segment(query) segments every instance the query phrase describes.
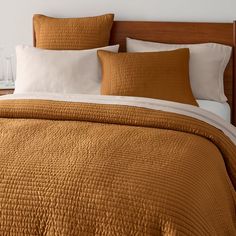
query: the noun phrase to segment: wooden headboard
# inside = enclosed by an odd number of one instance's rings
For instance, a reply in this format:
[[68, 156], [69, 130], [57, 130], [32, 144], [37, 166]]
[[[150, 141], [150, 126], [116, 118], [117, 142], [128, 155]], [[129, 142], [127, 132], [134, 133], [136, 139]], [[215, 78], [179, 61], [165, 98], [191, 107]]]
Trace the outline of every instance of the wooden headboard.
[[[224, 78], [225, 92], [229, 103], [231, 107], [232, 115], [232, 123], [236, 126], [236, 23], [203, 23], [181, 22], [156, 22], [128, 21], [115, 21], [113, 25], [111, 36], [110, 44], [120, 44], [121, 48], [120, 51], [125, 51], [125, 41], [126, 37], [151, 41], [156, 41], [166, 43], [173, 43], [184, 44], [201, 43], [212, 42], [229, 45], [233, 47], [233, 52], [231, 60], [226, 69]], [[35, 44], [35, 33], [34, 35], [34, 46]]]

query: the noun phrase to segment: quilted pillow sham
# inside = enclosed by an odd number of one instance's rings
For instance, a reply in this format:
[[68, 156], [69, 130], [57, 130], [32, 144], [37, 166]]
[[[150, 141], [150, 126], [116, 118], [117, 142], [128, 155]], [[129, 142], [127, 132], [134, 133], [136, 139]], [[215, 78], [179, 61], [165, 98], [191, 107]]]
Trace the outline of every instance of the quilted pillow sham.
[[180, 49], [175, 51], [163, 52], [131, 53], [117, 53], [107, 52], [99, 50], [98, 54], [101, 61], [103, 74], [102, 78], [101, 93], [103, 95], [134, 96], [154, 98], [183, 103], [193, 105], [197, 105], [192, 93], [189, 80], [189, 49]]
[[232, 48], [228, 46], [214, 43], [194, 44], [183, 45], [181, 44], [168, 44], [152, 42], [127, 38], [127, 52], [151, 52], [166, 51], [173, 50], [181, 48], [189, 48], [190, 52], [190, 60], [189, 64], [190, 70], [190, 81], [193, 93], [196, 99], [211, 100], [219, 102], [226, 102], [227, 98], [224, 92], [224, 72], [228, 63], [229, 63]]
[[73, 18], [55, 18], [37, 14], [33, 18], [34, 31], [35, 35], [35, 43], [37, 48], [47, 49], [62, 50], [79, 50], [96, 48], [101, 47], [108, 46], [110, 37], [110, 32], [112, 27], [114, 15], [110, 14], [95, 17]]
[[[17, 64], [17, 71], [15, 89], [15, 93], [42, 92], [50, 93], [77, 94], [99, 94], [101, 79], [101, 69], [97, 55], [97, 49], [83, 50], [69, 50], [65, 51], [59, 50], [47, 50], [26, 46], [17, 46], [16, 50]], [[100, 49], [117, 52], [120, 46], [118, 45], [99, 48]]]

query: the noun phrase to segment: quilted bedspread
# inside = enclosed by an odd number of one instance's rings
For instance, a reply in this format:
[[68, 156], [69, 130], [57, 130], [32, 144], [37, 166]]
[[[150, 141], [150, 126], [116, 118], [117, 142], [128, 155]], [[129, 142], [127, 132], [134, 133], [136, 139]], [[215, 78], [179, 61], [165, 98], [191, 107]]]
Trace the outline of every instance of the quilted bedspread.
[[0, 235], [157, 235], [220, 235], [236, 235], [235, 197], [236, 175], [236, 146], [221, 131], [199, 120], [178, 114], [127, 106], [33, 100], [0, 101]]

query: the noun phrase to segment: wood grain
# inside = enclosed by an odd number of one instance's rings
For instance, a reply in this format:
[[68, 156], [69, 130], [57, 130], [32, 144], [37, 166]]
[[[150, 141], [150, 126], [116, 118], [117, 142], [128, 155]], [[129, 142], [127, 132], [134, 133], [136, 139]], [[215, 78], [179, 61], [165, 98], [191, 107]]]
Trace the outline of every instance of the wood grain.
[[4, 95], [11, 94], [15, 91], [11, 89], [8, 89], [10, 90], [6, 89], [8, 90], [4, 89], [0, 89], [0, 96]]

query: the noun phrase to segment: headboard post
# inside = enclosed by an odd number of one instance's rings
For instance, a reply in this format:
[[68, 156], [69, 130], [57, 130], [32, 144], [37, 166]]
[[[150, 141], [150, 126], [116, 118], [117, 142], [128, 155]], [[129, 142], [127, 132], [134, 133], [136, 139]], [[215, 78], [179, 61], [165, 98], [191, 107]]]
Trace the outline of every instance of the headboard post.
[[32, 19], [33, 25], [32, 23], [33, 31], [33, 46], [36, 47], [36, 38], [35, 31], [34, 22]]
[[233, 101], [232, 108], [232, 124], [236, 125], [236, 21], [234, 21], [233, 26], [233, 99], [232, 103]]

